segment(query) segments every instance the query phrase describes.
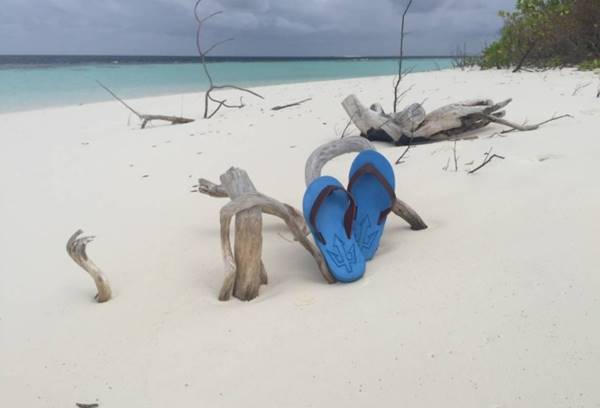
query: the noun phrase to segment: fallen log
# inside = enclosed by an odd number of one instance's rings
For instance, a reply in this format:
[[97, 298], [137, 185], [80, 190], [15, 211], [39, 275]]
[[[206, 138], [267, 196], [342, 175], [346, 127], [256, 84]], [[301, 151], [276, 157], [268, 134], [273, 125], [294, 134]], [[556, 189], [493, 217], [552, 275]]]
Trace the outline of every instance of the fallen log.
[[[307, 186], [314, 180], [321, 176], [321, 172], [326, 163], [334, 158], [347, 153], [358, 152], [365, 150], [375, 150], [375, 148], [369, 141], [364, 138], [355, 136], [336, 140], [325, 144], [317, 148], [308, 158], [305, 168], [305, 181]], [[427, 224], [423, 220], [409, 205], [402, 201], [397, 199], [392, 209], [392, 212], [407, 222], [413, 230], [422, 230], [427, 228]]]

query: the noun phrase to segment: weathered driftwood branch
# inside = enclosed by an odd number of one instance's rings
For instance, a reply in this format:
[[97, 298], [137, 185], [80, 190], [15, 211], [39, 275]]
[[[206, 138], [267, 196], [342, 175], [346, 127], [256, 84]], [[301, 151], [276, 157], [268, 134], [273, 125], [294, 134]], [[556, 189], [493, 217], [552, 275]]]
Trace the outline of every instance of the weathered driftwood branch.
[[408, 11], [412, 4], [413, 0], [409, 0], [406, 6], [402, 15], [401, 24], [400, 48], [399, 52], [398, 69], [398, 75], [395, 81], [394, 86], [393, 112], [396, 113], [399, 101], [402, 97], [406, 91], [400, 96], [398, 92], [400, 84], [405, 73], [403, 70], [403, 52], [404, 46], [405, 24], [405, 18]]
[[[223, 13], [223, 11], [214, 12], [205, 17], [201, 17], [199, 11], [200, 3], [204, 0], [197, 0], [194, 7], [194, 16], [197, 22], [196, 41], [196, 45], [198, 53], [201, 59], [201, 63], [205, 74], [209, 82], [209, 87], [205, 93], [204, 110], [203, 118], [208, 119], [212, 118], [222, 107], [229, 108], [235, 108], [240, 109], [245, 106], [241, 98], [239, 104], [229, 104], [226, 99], [219, 99], [213, 96], [211, 92], [215, 91], [229, 89], [247, 93], [264, 100], [264, 97], [256, 92], [245, 88], [233, 85], [215, 85], [207, 66], [206, 57], [212, 50], [225, 43], [233, 40], [233, 38], [227, 38], [211, 45], [205, 50], [202, 49], [201, 42], [201, 31], [204, 23], [211, 18]], [[217, 104], [213, 111], [209, 113], [209, 106], [210, 102]]]
[[105, 85], [98, 81], [96, 82], [112, 96], [112, 97], [118, 101], [138, 117], [141, 122], [141, 129], [145, 129], [148, 124], [152, 121], [157, 120], [170, 122], [173, 125], [178, 124], [182, 124], [194, 122], [194, 119], [187, 118], [183, 117], [164, 115], [155, 115], [145, 114], [141, 113], [134, 109], [117, 95], [109, 88]]
[[304, 232], [305, 227], [305, 223], [302, 216], [296, 217], [289, 212], [289, 206], [283, 204], [273, 199], [258, 193], [247, 193], [231, 201], [221, 209], [221, 238], [223, 255], [226, 267], [226, 278], [220, 293], [219, 300], [228, 300], [234, 288], [237, 274], [237, 266], [239, 263], [235, 261], [230, 242], [230, 226], [232, 217], [249, 210], [258, 209], [265, 213], [271, 214], [283, 219], [295, 238], [313, 257], [316, 261], [321, 272], [326, 280], [330, 283], [335, 282], [328, 269], [326, 262], [319, 251], [306, 236]]
[[273, 111], [277, 111], [292, 107], [300, 105], [304, 103], [312, 100], [312, 98], [306, 98], [306, 99], [296, 102], [284, 105], [276, 106], [271, 109]]
[[[244, 170], [232, 168], [221, 176], [221, 186], [204, 179], [199, 180], [198, 191], [209, 196], [222, 198], [229, 197], [232, 201], [221, 210], [221, 234], [223, 251], [226, 268], [226, 277], [219, 296], [220, 300], [224, 301], [229, 299], [231, 295], [241, 300], [251, 300], [258, 296], [260, 286], [267, 283], [267, 276], [262, 260], [262, 213], [273, 215], [283, 219], [297, 241], [306, 248], [316, 261], [319, 269], [327, 282], [331, 283], [335, 282], [328, 269], [324, 259], [316, 247], [306, 238], [309, 232], [303, 217], [299, 211], [291, 206], [282, 203], [258, 193], [247, 174]], [[231, 219], [235, 214], [236, 219], [234, 251], [230, 251], [229, 227]]]
[[[549, 119], [536, 124], [530, 125], [525, 124], [521, 125], [515, 123], [501, 118], [496, 117], [492, 117], [485, 115], [483, 116], [492, 122], [498, 123], [512, 128], [511, 131], [517, 130], [520, 131], [528, 131], [537, 130], [541, 126], [552, 121], [557, 120], [564, 118], [572, 118], [572, 115], [564, 114], [565, 115], [555, 116]], [[503, 131], [502, 133], [507, 133], [507, 131]]]
[[66, 247], [67, 252], [72, 259], [92, 277], [96, 285], [98, 292], [95, 297], [98, 303], [102, 303], [111, 299], [112, 293], [110, 285], [106, 276], [92, 261], [87, 255], [86, 250], [87, 244], [91, 242], [95, 237], [91, 236], [79, 237], [83, 232], [82, 230], [78, 230], [68, 240]]
[[492, 123], [499, 123], [520, 131], [535, 130], [545, 123], [571, 116], [562, 115], [534, 125], [519, 125], [504, 119], [505, 113], [503, 109], [510, 103], [511, 99], [496, 103], [490, 100], [470, 100], [446, 105], [426, 114], [421, 104], [412, 104], [400, 112], [390, 115], [385, 113], [378, 104], [372, 105], [368, 110], [353, 94], [343, 100], [342, 105], [353, 122], [360, 131], [362, 136], [370, 140], [388, 141], [400, 145], [407, 145], [436, 142], [437, 141], [457, 139], [467, 132], [482, 128]]
[[[365, 150], [375, 150], [374, 146], [367, 140], [361, 137], [348, 137], [332, 141], [317, 148], [308, 158], [305, 169], [305, 179], [306, 185], [309, 185], [312, 181], [321, 176], [321, 172], [326, 163], [334, 158], [347, 153], [358, 152]], [[398, 216], [407, 222], [413, 230], [422, 230], [428, 228], [423, 220], [411, 207], [401, 200], [397, 200], [393, 207], [392, 211]]]

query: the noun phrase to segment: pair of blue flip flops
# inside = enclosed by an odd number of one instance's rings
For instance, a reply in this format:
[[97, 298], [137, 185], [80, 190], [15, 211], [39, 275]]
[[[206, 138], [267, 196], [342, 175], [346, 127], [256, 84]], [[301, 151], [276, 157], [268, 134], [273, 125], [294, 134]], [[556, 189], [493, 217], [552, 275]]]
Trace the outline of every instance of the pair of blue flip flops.
[[319, 177], [308, 186], [303, 199], [303, 212], [316, 243], [324, 257], [334, 278], [342, 282], [351, 282], [360, 279], [365, 273], [366, 261], [372, 259], [379, 246], [387, 216], [395, 203], [395, 179], [392, 167], [385, 157], [373, 150], [367, 150], [360, 153], [355, 159], [350, 170], [347, 190], [336, 178], [328, 176]]

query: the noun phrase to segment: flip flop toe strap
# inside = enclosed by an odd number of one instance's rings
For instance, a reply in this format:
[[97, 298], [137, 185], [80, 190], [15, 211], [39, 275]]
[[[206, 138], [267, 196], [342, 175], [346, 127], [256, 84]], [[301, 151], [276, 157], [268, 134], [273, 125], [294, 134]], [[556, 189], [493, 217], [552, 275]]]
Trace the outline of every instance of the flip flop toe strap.
[[396, 200], [396, 195], [394, 190], [385, 177], [373, 164], [367, 163], [359, 168], [352, 176], [349, 183], [348, 187], [348, 191], [352, 191], [353, 186], [359, 178], [366, 174], [370, 174], [377, 178], [377, 179], [384, 188], [388, 194], [390, 198], [391, 202], [391, 206], [387, 208], [380, 213], [378, 221], [379, 226], [386, 218], [392, 210], [394, 204]]
[[341, 191], [345, 192], [349, 200], [349, 205], [344, 216], [344, 227], [347, 237], [351, 239], [352, 233], [352, 225], [356, 212], [356, 206], [354, 200], [345, 189], [339, 186], [329, 185], [324, 188], [319, 194], [312, 207], [309, 218], [310, 223], [314, 232], [315, 236], [322, 244], [326, 243], [325, 239], [317, 227], [316, 220], [319, 210], [327, 198], [335, 191]]

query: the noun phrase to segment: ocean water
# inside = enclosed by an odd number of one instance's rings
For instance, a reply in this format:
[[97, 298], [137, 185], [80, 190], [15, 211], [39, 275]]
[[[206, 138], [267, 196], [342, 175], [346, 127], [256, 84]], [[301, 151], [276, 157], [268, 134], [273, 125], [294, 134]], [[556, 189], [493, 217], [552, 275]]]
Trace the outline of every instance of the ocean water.
[[[189, 57], [121, 57], [103, 56], [99, 57], [27, 56], [0, 56], [0, 112], [10, 112], [56, 106], [75, 105], [110, 100], [110, 96], [95, 81], [103, 82], [124, 99], [140, 97], [202, 91], [207, 87], [207, 81], [197, 58]], [[241, 86], [253, 86], [385, 75], [393, 75], [397, 70], [397, 61], [391, 58], [251, 58], [215, 58], [207, 64], [216, 83], [226, 83]], [[448, 68], [451, 64], [451, 58], [405, 58], [404, 65], [416, 72]]]

